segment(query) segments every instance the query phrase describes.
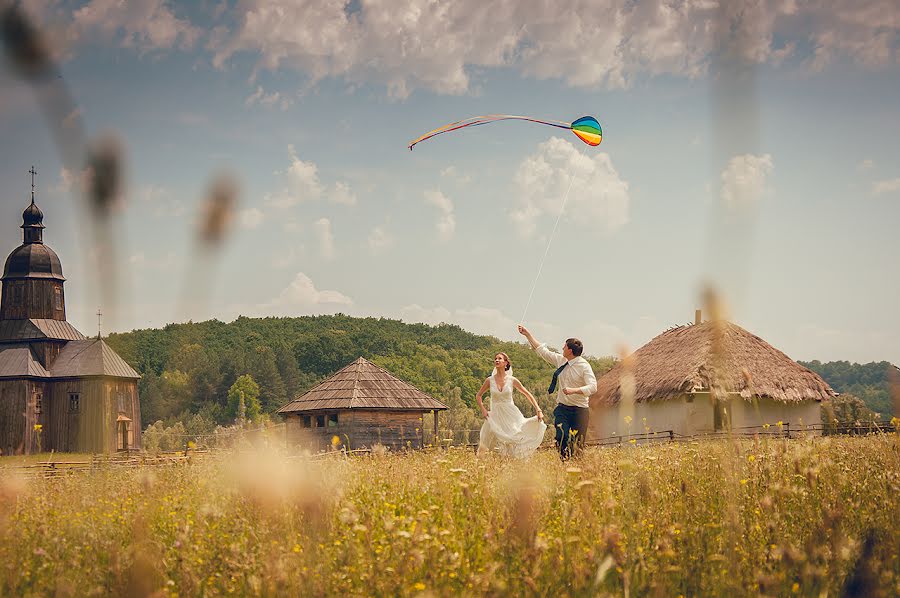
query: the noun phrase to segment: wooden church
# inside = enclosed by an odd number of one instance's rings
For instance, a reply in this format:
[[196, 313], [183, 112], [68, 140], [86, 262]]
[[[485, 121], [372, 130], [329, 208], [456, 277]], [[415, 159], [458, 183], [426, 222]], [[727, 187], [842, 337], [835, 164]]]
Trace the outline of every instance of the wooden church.
[[140, 449], [140, 410], [137, 387], [138, 374], [100, 338], [87, 338], [66, 321], [63, 271], [57, 254], [43, 242], [43, 215], [34, 202], [34, 182], [32, 177], [32, 201], [23, 214], [24, 243], [13, 250], [6, 260], [2, 278], [2, 302], [0, 306], [0, 451], [5, 455], [55, 451], [97, 453]]

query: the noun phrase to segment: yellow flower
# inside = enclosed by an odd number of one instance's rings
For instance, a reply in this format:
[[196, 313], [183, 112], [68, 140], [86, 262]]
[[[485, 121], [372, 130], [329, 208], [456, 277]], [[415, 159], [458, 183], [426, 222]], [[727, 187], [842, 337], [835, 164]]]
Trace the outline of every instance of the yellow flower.
[[334, 435], [331, 440], [331, 443], [333, 447], [337, 447], [341, 443], [340, 438], [336, 435]]
[[751, 462], [755, 461], [755, 456], [753, 455], [749, 455], [748, 457], [748, 461]]
[[626, 416], [625, 415], [624, 420], [626, 424], [630, 424], [632, 420], [632, 416]]
[[746, 485], [748, 483], [748, 479], [741, 479], [740, 482], [741, 485]]
[[783, 426], [783, 421], [779, 420], [777, 423], [778, 426]]
[[791, 591], [795, 594], [799, 593], [799, 589], [800, 589], [799, 583], [795, 582], [792, 586]]
[[35, 432], [41, 432], [42, 430], [42, 424], [34, 424], [33, 428]]
[[413, 586], [415, 590], [419, 591], [423, 591], [426, 587], [424, 583], [420, 582], [418, 582]]

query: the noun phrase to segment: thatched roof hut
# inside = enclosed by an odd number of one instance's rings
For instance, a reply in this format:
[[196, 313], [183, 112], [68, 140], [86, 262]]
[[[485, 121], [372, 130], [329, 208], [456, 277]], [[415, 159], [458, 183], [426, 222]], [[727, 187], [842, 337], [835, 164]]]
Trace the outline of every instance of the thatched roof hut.
[[[832, 388], [817, 374], [797, 363], [759, 337], [730, 322], [705, 322], [676, 327], [660, 334], [598, 379], [598, 388], [590, 402], [594, 412], [619, 405], [625, 395], [630, 394], [635, 405], [674, 401], [693, 402], [693, 396], [708, 395], [712, 389], [719, 398], [741, 398], [769, 401], [778, 405], [779, 421], [792, 414], [783, 410], [784, 406], [817, 404], [815, 409], [805, 409], [806, 424], [818, 424], [812, 413], [818, 410], [817, 402], [837, 395]], [[672, 425], [681, 427], [693, 434], [692, 426], [680, 421]], [[756, 419], [766, 420], [757, 407]], [[719, 421], [711, 422], [714, 429], [719, 429]], [[748, 416], [743, 423], [755, 423]]]
[[286, 418], [289, 443], [305, 442], [319, 447], [329, 444], [336, 435], [341, 444], [353, 448], [369, 447], [380, 444], [394, 448], [408, 447], [419, 448], [423, 445], [424, 433], [422, 428], [423, 414], [429, 412], [434, 413], [434, 425], [437, 430], [437, 412], [449, 408], [441, 402], [369, 361], [360, 357], [277, 411]]

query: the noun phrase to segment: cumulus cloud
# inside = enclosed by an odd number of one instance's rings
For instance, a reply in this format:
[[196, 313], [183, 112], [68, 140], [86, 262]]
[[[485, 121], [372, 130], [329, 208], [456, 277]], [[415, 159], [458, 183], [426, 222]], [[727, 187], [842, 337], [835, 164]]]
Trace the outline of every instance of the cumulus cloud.
[[306, 313], [327, 313], [336, 311], [354, 304], [352, 299], [336, 290], [318, 290], [312, 280], [304, 272], [298, 272], [292, 282], [271, 301], [260, 306], [258, 312], [266, 314], [300, 315]]
[[392, 246], [395, 241], [392, 235], [385, 230], [382, 226], [375, 226], [372, 230], [368, 237], [368, 243], [369, 249], [376, 253], [380, 252]]
[[356, 197], [348, 183], [338, 181], [331, 185], [322, 184], [319, 175], [318, 167], [313, 161], [304, 161], [299, 158], [293, 145], [288, 145], [288, 151], [290, 163], [286, 171], [282, 173], [287, 184], [280, 191], [266, 195], [265, 200], [267, 204], [275, 208], [288, 208], [304, 201], [326, 199], [332, 202], [347, 205], [355, 205]]
[[629, 218], [629, 186], [616, 171], [608, 154], [599, 153], [588, 156], [579, 151], [568, 141], [554, 137], [538, 146], [538, 151], [524, 160], [519, 166], [516, 178], [519, 189], [516, 205], [510, 215], [519, 232], [525, 237], [534, 235], [539, 219], [556, 219], [562, 209], [567, 189], [569, 194], [565, 209], [566, 216], [573, 221], [591, 230], [616, 231], [626, 224]]
[[419, 87], [443, 94], [466, 94], [478, 85], [477, 73], [493, 67], [510, 67], [532, 77], [561, 79], [576, 87], [628, 87], [637, 77], [666, 74], [694, 78], [705, 74], [714, 58], [714, 48], [722, 48], [748, 62], [778, 64], [802, 48], [812, 48], [803, 58], [813, 68], [823, 68], [840, 55], [871, 68], [898, 63], [900, 23], [894, 0], [811, 0], [800, 4], [794, 0], [765, 0], [719, 4], [705, 0], [623, 2], [619, 0], [574, 0], [561, 7], [547, 2], [460, 0], [438, 3], [427, 0], [363, 0], [352, 11], [346, 3], [321, 0], [244, 0], [238, 4], [237, 27], [220, 30], [209, 41], [214, 65], [221, 67], [238, 52], [257, 56], [261, 67], [274, 70], [286, 67], [306, 73], [313, 82], [329, 77], [384, 85], [391, 96], [403, 98]]
[[187, 19], [177, 17], [165, 0], [92, 0], [72, 12], [72, 20], [69, 30], [69, 36], [77, 40], [88, 40], [97, 37], [112, 39], [124, 47], [129, 47], [144, 51], [179, 47], [183, 49], [190, 49], [199, 38], [200, 30], [192, 25]]
[[900, 191], [900, 178], [895, 178], [895, 179], [879, 181], [873, 184], [873, 194], [878, 195], [889, 193], [894, 193]]
[[245, 100], [245, 105], [249, 107], [257, 104], [268, 108], [277, 107], [284, 111], [292, 105], [292, 100], [278, 92], [266, 93], [262, 86], [257, 86], [256, 91]]
[[454, 206], [452, 200], [439, 191], [433, 190], [424, 191], [425, 202], [436, 207], [439, 213], [439, 217], [435, 227], [440, 241], [448, 241], [453, 238], [455, 231], [456, 219], [455, 221]]
[[336, 254], [333, 234], [329, 218], [322, 218], [313, 223], [313, 229], [317, 239], [321, 256], [325, 259], [333, 259]]
[[249, 208], [240, 211], [237, 218], [239, 225], [241, 228], [250, 230], [258, 228], [262, 223], [264, 219], [264, 215], [262, 211], [257, 208]]
[[767, 154], [762, 155], [744, 154], [731, 159], [721, 175], [721, 196], [724, 203], [730, 207], [736, 208], [751, 205], [760, 200], [767, 191], [767, 181], [773, 170], [773, 161], [771, 155]]

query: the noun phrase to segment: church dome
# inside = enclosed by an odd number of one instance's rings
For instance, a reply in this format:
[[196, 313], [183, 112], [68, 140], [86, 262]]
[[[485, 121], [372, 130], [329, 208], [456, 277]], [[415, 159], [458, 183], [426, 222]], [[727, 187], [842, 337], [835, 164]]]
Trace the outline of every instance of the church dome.
[[3, 279], [18, 278], [39, 278], [64, 280], [60, 259], [54, 251], [42, 243], [25, 243], [14, 250], [9, 256], [6, 261], [3, 274]]
[[33, 202], [23, 211], [23, 228], [26, 227], [40, 226], [42, 229], [43, 213]]

